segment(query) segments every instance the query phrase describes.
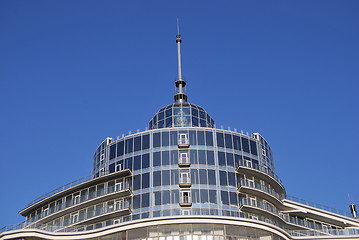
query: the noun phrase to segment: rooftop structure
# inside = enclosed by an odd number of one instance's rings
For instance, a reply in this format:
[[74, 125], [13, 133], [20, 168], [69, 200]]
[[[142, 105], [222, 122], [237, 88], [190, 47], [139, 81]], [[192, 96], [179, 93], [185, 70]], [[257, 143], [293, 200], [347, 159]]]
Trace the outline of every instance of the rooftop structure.
[[[254, 133], [250, 136], [230, 130], [217, 129], [214, 121], [202, 107], [189, 103], [185, 90], [186, 82], [182, 76], [180, 51], [181, 37], [178, 30], [176, 42], [178, 50], [178, 77], [175, 82], [177, 90], [173, 103], [161, 108], [149, 122], [149, 130], [128, 135], [118, 139], [106, 138], [96, 150], [93, 159], [93, 171], [91, 175], [63, 186], [35, 200], [20, 212], [26, 219], [23, 223], [1, 228], [0, 239], [130, 239], [153, 240], [172, 240], [277, 239], [359, 239], [359, 220], [348, 213], [286, 195], [286, 191], [280, 178], [276, 175], [272, 151], [267, 141], [258, 133]], [[357, 213], [354, 204], [352, 213]]]

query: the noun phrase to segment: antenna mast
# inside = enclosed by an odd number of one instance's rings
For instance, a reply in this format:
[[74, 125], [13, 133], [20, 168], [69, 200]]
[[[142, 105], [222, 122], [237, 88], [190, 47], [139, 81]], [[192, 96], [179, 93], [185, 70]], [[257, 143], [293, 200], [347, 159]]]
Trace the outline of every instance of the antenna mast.
[[175, 102], [180, 102], [187, 101], [187, 96], [184, 92], [183, 94], [183, 88], [185, 87], [186, 83], [184, 79], [182, 78], [181, 67], [181, 55], [180, 46], [181, 42], [182, 42], [180, 33], [179, 32], [179, 20], [177, 17], [177, 36], [176, 34], [177, 39], [176, 39], [178, 54], [178, 78], [176, 78], [175, 85], [178, 89], [178, 90], [175, 96], [174, 97]]

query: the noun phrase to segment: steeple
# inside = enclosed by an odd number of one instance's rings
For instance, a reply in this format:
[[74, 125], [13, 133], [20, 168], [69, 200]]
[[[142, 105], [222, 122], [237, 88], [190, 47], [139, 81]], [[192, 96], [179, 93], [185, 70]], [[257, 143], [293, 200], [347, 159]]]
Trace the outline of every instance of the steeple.
[[175, 102], [187, 102], [187, 96], [183, 89], [186, 85], [185, 79], [183, 77], [182, 79], [181, 66], [181, 58], [180, 45], [182, 41], [181, 39], [181, 35], [179, 33], [179, 21], [177, 17], [177, 36], [176, 34], [177, 39], [176, 39], [178, 54], [178, 76], [175, 80], [175, 86], [178, 88], [177, 91], [176, 95], [174, 97]]

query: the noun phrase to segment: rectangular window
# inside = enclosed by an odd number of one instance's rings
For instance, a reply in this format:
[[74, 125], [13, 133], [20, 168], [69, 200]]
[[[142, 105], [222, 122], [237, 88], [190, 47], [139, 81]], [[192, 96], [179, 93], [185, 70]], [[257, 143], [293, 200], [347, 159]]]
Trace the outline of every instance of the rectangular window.
[[149, 188], [150, 181], [150, 177], [149, 173], [145, 173], [143, 174], [142, 175], [142, 189]]
[[142, 135], [142, 150], [150, 149], [149, 148], [149, 143], [150, 145], [149, 141], [150, 143], [149, 138], [149, 134], [145, 134], [147, 135]]
[[174, 204], [179, 203], [179, 190], [171, 190], [171, 203]]
[[153, 152], [153, 167], [160, 166], [161, 166], [161, 152]]
[[157, 191], [153, 193], [154, 201], [154, 205], [157, 206], [161, 205], [161, 191]]
[[214, 154], [214, 152], [212, 151], [207, 151], [207, 164], [210, 165], [215, 165]]
[[146, 154], [142, 155], [142, 169], [150, 168], [148, 167], [150, 166], [149, 159], [149, 154]]
[[197, 154], [197, 150], [190, 150], [190, 160], [191, 164], [198, 164]]
[[205, 132], [206, 134], [206, 145], [209, 146], [213, 146], [213, 136], [212, 132], [207, 131]]
[[163, 205], [167, 204], [170, 204], [170, 190], [163, 190], [162, 193], [162, 203]]
[[236, 187], [235, 177], [235, 173], [233, 172], [228, 172], [228, 185], [235, 187]]
[[179, 184], [179, 179], [178, 170], [176, 169], [172, 169], [171, 172], [171, 183], [172, 185], [176, 185]]
[[135, 175], [133, 178], [133, 190], [136, 191], [134, 190], [139, 190], [141, 186], [141, 175], [139, 174], [140, 175]]
[[222, 186], [226, 186], [228, 185], [227, 180], [227, 173], [224, 171], [219, 171], [220, 173], [220, 185]]
[[169, 132], [165, 131], [163, 132], [162, 133], [162, 146], [169, 146]]
[[250, 153], [249, 148], [249, 143], [247, 138], [243, 138], [242, 136], [242, 143], [243, 151], [249, 153]]
[[209, 190], [209, 202], [212, 203], [216, 204], [217, 202], [217, 194], [216, 190]]
[[220, 147], [224, 148], [224, 142], [223, 133], [219, 132], [217, 132], [217, 146]]
[[153, 148], [160, 147], [161, 145], [161, 141], [160, 136], [161, 136], [159, 132], [157, 132], [153, 134]]
[[227, 166], [235, 167], [234, 166], [234, 158], [232, 153], [226, 153], [226, 158]]
[[114, 159], [116, 156], [116, 144], [114, 144], [110, 146], [110, 160]]
[[215, 170], [208, 170], [208, 184], [211, 185], [216, 185], [216, 183]]
[[197, 131], [198, 145], [205, 145], [205, 138], [204, 131]]
[[169, 165], [169, 151], [162, 151], [162, 166], [167, 165]]
[[232, 141], [232, 137], [231, 135], [226, 133], [225, 136], [225, 138], [226, 148], [231, 149], [233, 148]]
[[255, 141], [250, 140], [251, 154], [258, 156], [257, 155], [257, 146]]
[[200, 191], [201, 203], [209, 203], [208, 192], [208, 190], [206, 189], [201, 189]]
[[196, 132], [197, 131], [190, 130], [189, 133], [189, 144], [192, 145], [197, 145]]
[[176, 150], [171, 150], [171, 165], [177, 165], [178, 163], [178, 151]]
[[134, 152], [133, 151], [133, 138], [128, 138], [130, 139], [126, 139], [125, 142], [125, 148], [126, 146], [125, 150], [126, 150], [125, 152], [126, 154]]
[[191, 179], [193, 184], [197, 184], [199, 183], [198, 176], [198, 169], [191, 169]]
[[200, 184], [204, 184], [207, 185], [207, 170], [205, 169], [199, 169]]
[[241, 151], [241, 148], [240, 137], [236, 135], [233, 135], [233, 141], [234, 149], [240, 151]]
[[149, 207], [150, 202], [149, 199], [149, 193], [145, 193], [141, 195], [142, 197], [141, 206], [142, 208]]
[[179, 145], [178, 144], [178, 140], [177, 142], [178, 137], [177, 136], [177, 132], [175, 131], [171, 131], [170, 134], [170, 142], [171, 146]]
[[229, 204], [228, 192], [226, 191], [221, 191], [221, 198], [222, 204], [226, 205], [230, 205]]
[[141, 149], [141, 136], [138, 136], [134, 138], [134, 152], [142, 150]]
[[204, 150], [198, 150], [198, 158], [199, 164], [206, 164], [206, 154]]
[[134, 159], [134, 167], [133, 169], [134, 171], [142, 169], [141, 168], [141, 155], [137, 155], [139, 156], [135, 156]]
[[192, 198], [192, 202], [195, 203], [200, 203], [199, 193], [199, 189], [193, 189], [191, 190]]
[[225, 153], [223, 152], [218, 151], [218, 157], [219, 165], [222, 166], [226, 166], [226, 164]]
[[169, 185], [170, 185], [170, 170], [162, 170], [162, 186]]
[[117, 143], [117, 157], [122, 156], [123, 156], [124, 152], [124, 143], [125, 142], [121, 141]]
[[153, 174], [153, 185], [154, 187], [158, 186], [161, 186], [161, 171], [154, 171]]

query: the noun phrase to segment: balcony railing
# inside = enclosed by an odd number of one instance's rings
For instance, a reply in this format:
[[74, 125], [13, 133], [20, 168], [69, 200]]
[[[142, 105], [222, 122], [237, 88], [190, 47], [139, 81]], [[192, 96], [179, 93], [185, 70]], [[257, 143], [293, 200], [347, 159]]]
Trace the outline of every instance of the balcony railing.
[[241, 166], [246, 167], [258, 170], [259, 171], [263, 172], [269, 175], [275, 179], [281, 184], [283, 185], [281, 179], [272, 171], [267, 167], [262, 165], [256, 164], [249, 161], [241, 160], [238, 162], [239, 166]]
[[71, 207], [92, 199], [95, 198], [109, 194], [115, 192], [117, 192], [125, 190], [130, 190], [130, 186], [127, 182], [123, 182], [121, 185], [113, 186], [106, 188], [100, 189], [96, 191], [90, 192], [89, 191], [85, 194], [82, 194], [77, 197], [79, 198], [72, 198], [71, 201], [66, 201], [61, 204], [48, 208], [48, 210], [44, 211], [37, 215], [33, 217], [28, 219], [26, 222], [31, 223], [45, 217], [57, 212]]
[[281, 200], [285, 198], [285, 195], [283, 194], [279, 194], [272, 189], [258, 183], [251, 181], [245, 180], [247, 179], [241, 179], [240, 184], [240, 186], [243, 186], [260, 190], [265, 192]]
[[29, 206], [39, 201], [55, 194], [62, 191], [77, 185], [90, 180], [94, 177], [91, 175], [84, 177], [69, 183], [58, 188], [39, 197], [28, 204], [28, 206]]
[[189, 157], [179, 157], [179, 159], [178, 164], [181, 165], [189, 165], [190, 164], [190, 160]]
[[292, 196], [287, 195], [286, 198], [286, 199], [302, 204], [313, 207], [323, 210], [333, 213], [348, 217], [352, 217], [351, 213], [341, 210], [337, 209], [327, 206], [309, 201]]
[[191, 178], [189, 177], [183, 177], [183, 176], [179, 178], [179, 184], [182, 185], [191, 185]]
[[[119, 217], [114, 218], [106, 220], [106, 225], [104, 221], [103, 224], [87, 224], [68, 226], [69, 227], [40, 224], [35, 223], [30, 225], [25, 226], [25, 223], [7, 226], [0, 229], [0, 233], [14, 230], [27, 229], [34, 229], [45, 230], [49, 232], [81, 232], [89, 230], [98, 229], [111, 225], [129, 222], [129, 221], [141, 219], [141, 214], [136, 215], [130, 215]], [[311, 230], [290, 230], [286, 229], [283, 225], [278, 222], [260, 215], [250, 214], [245, 212], [231, 211], [227, 211], [223, 216], [230, 216], [239, 218], [248, 219], [254, 220], [271, 224], [280, 228], [287, 232], [290, 235], [295, 237], [322, 236], [326, 235], [337, 236], [359, 236], [359, 229], [354, 228], [337, 230], [329, 229], [325, 231]], [[159, 210], [159, 216], [173, 216], [192, 215], [196, 215], [219, 216], [218, 212], [208, 211], [208, 209], [200, 209], [192, 208], [191, 211], [184, 213], [179, 209], [174, 208], [169, 211], [167, 210]]]

